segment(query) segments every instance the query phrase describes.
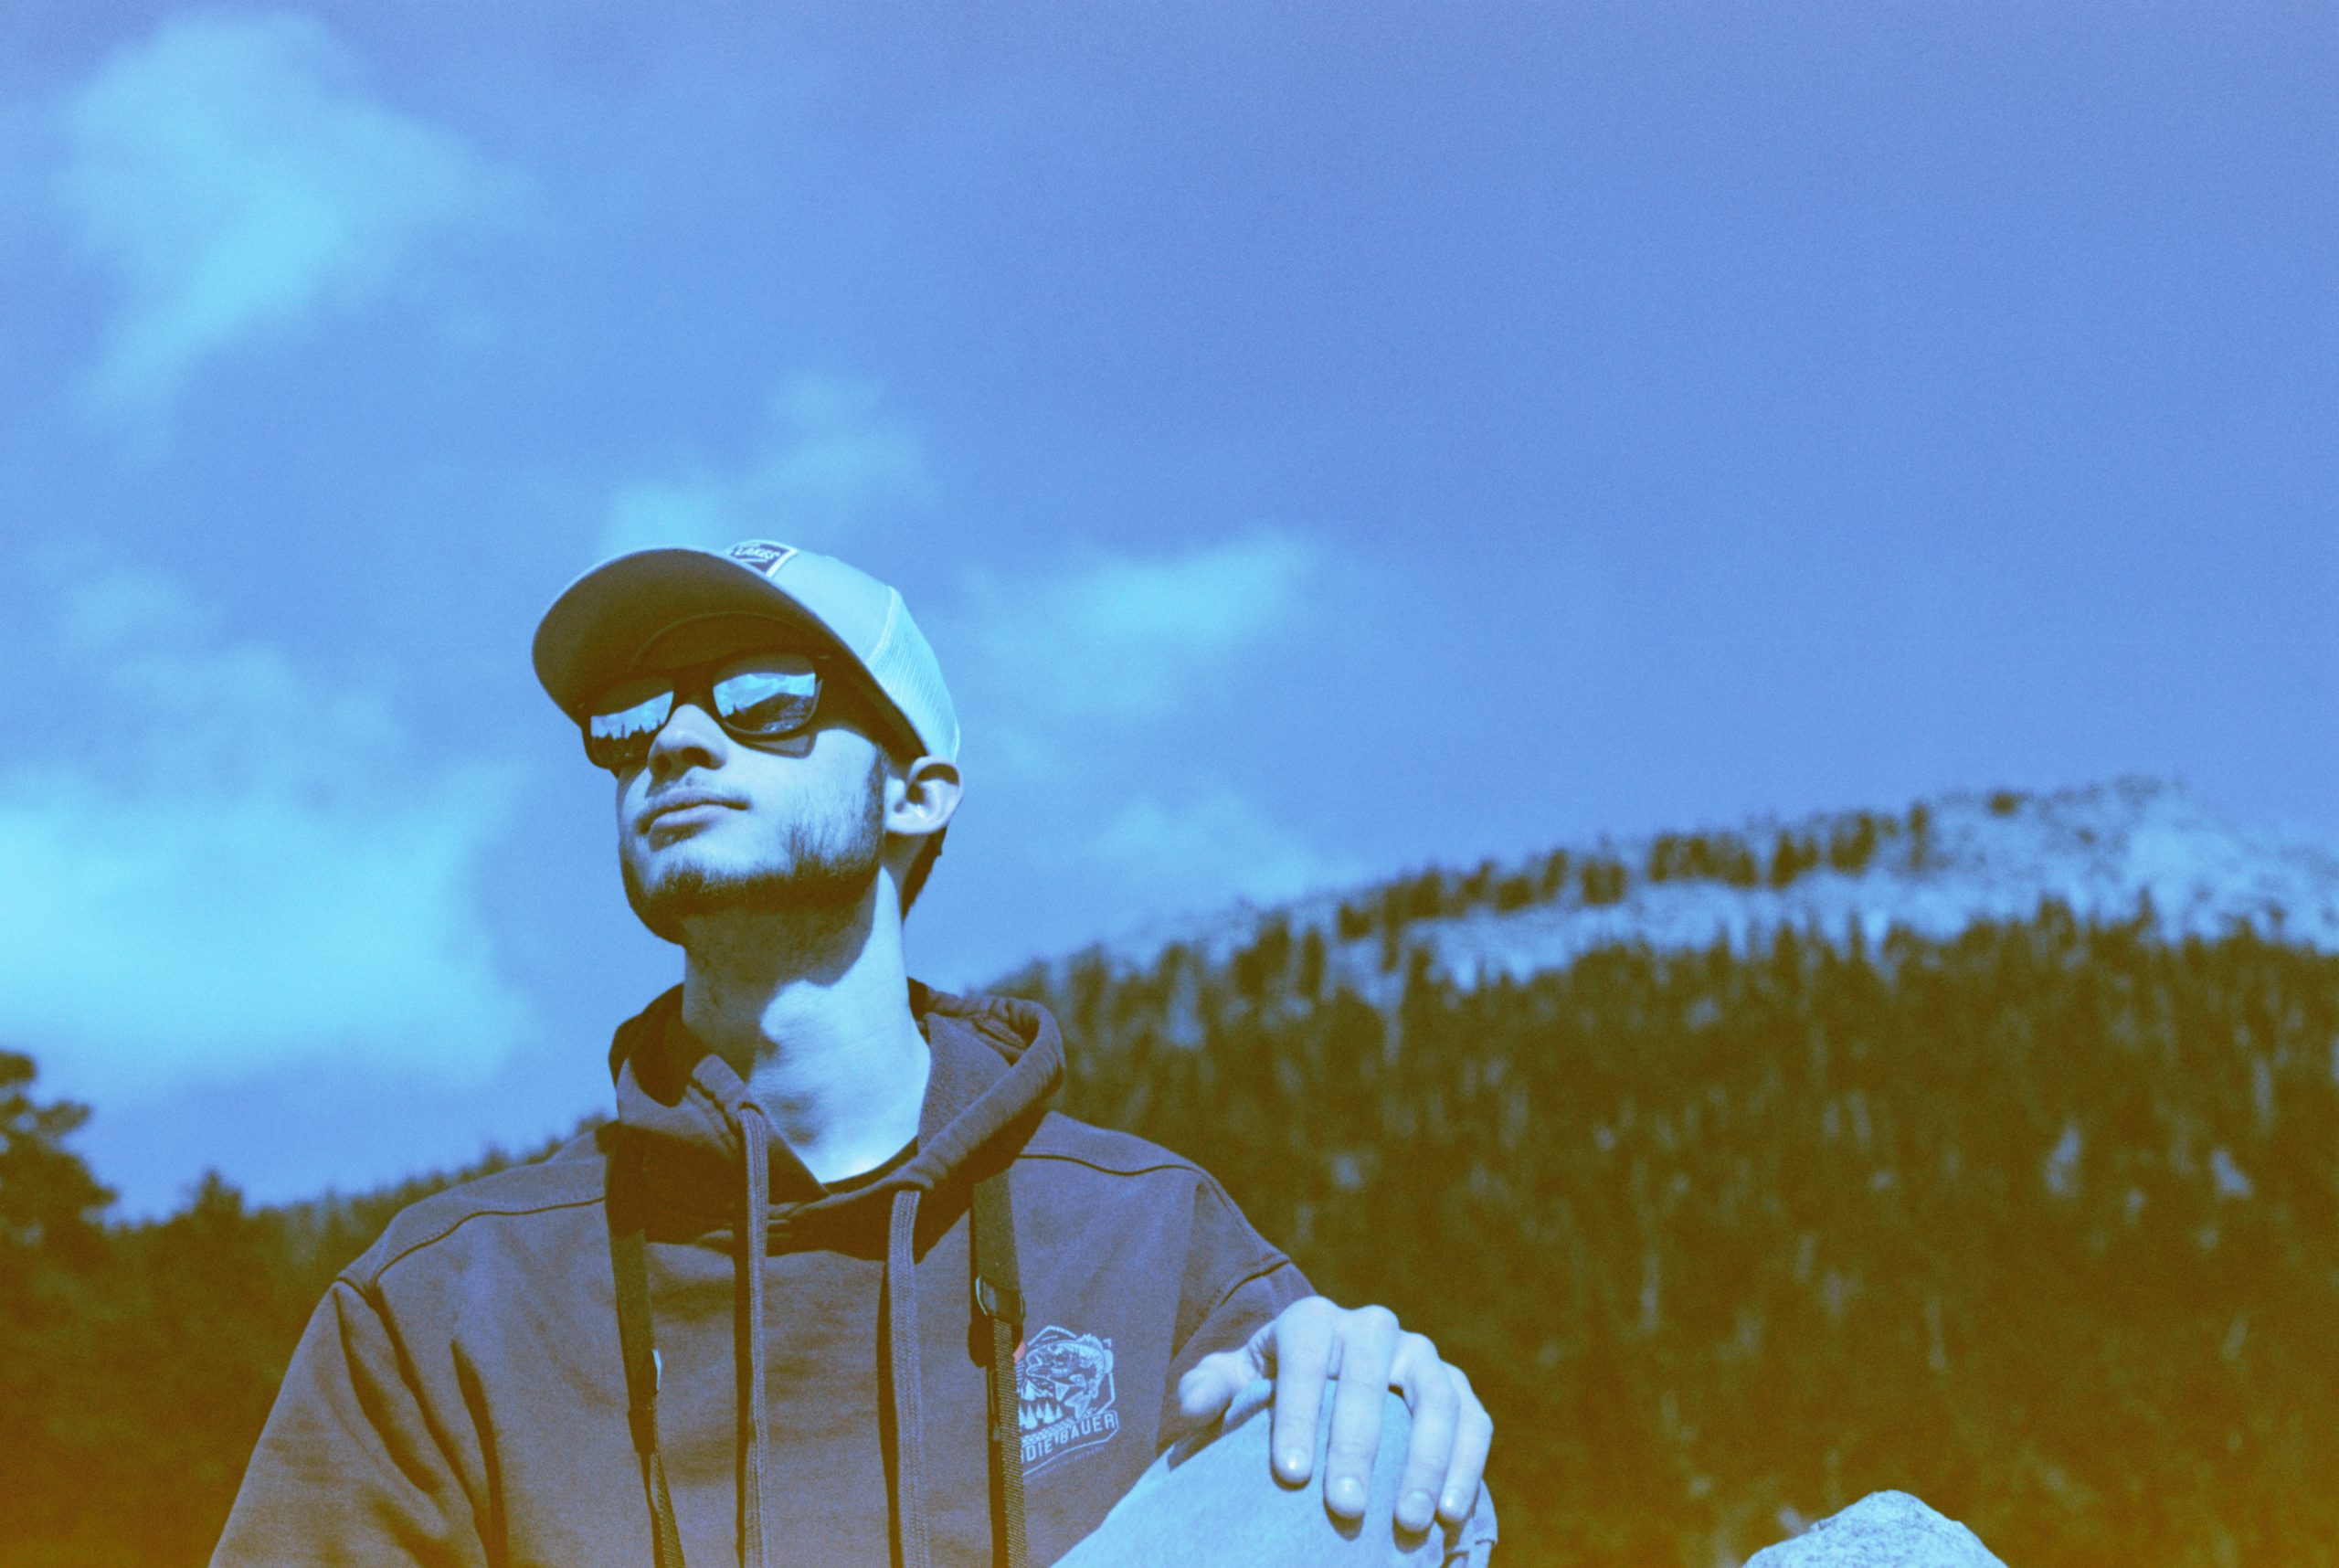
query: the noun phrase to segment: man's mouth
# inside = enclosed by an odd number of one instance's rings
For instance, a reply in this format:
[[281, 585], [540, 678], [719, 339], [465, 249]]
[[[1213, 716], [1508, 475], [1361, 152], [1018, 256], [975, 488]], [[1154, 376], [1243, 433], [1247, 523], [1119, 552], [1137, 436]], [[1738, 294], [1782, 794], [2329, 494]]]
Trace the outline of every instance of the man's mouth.
[[653, 800], [640, 814], [637, 821], [638, 831], [645, 832], [660, 825], [682, 826], [687, 821], [711, 817], [721, 810], [743, 809], [743, 803], [726, 797], [697, 791], [682, 791]]

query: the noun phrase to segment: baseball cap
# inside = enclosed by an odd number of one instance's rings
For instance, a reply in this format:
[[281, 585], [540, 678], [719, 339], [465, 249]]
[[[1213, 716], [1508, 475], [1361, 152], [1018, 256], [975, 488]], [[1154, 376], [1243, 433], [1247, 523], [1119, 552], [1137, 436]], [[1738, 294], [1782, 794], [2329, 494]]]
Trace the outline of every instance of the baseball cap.
[[581, 722], [590, 699], [630, 673], [642, 652], [660, 635], [677, 625], [710, 616], [743, 613], [767, 616], [803, 629], [850, 656], [926, 753], [957, 762], [960, 737], [955, 709], [936, 657], [895, 588], [834, 557], [769, 541], [750, 539], [719, 552], [686, 546], [652, 547], [617, 556], [587, 571], [558, 596], [541, 620], [533, 642], [533, 663], [543, 688], [565, 712]]

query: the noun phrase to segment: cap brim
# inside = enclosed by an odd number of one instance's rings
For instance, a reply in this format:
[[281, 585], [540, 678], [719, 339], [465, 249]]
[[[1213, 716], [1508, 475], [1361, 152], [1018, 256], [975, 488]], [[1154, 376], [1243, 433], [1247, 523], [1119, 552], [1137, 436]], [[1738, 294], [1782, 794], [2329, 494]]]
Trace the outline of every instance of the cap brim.
[[647, 549], [617, 557], [587, 571], [561, 593], [543, 617], [533, 641], [533, 663], [540, 683], [556, 704], [573, 717], [580, 717], [592, 697], [629, 673], [648, 644], [676, 624], [710, 615], [741, 613], [766, 616], [799, 626], [827, 642], [842, 645], [827, 625], [774, 582], [749, 566], [706, 551], [679, 546]]

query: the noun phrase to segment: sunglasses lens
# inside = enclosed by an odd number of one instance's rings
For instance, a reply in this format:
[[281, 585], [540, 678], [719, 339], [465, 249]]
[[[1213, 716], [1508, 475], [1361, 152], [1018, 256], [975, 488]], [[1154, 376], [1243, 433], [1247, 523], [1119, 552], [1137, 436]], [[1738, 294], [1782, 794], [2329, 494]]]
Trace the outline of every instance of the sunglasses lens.
[[670, 682], [629, 682], [612, 690], [594, 705], [583, 728], [587, 758], [599, 768], [617, 769], [635, 765], [646, 755], [653, 739], [672, 711], [672, 690]]
[[711, 686], [717, 715], [727, 730], [745, 738], [769, 739], [794, 734], [810, 724], [817, 710], [820, 686], [817, 666], [807, 657], [787, 654], [759, 654], [725, 667]]

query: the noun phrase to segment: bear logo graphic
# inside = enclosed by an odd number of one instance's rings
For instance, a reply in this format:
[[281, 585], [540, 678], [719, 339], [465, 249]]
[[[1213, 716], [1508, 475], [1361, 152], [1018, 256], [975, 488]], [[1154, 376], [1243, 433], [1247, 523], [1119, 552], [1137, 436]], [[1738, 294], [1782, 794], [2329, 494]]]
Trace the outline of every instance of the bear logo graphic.
[[1021, 1353], [1018, 1369], [1019, 1423], [1025, 1475], [1035, 1475], [1064, 1456], [1107, 1441], [1118, 1431], [1119, 1418], [1116, 1410], [1112, 1340], [1049, 1325], [1029, 1339]]

